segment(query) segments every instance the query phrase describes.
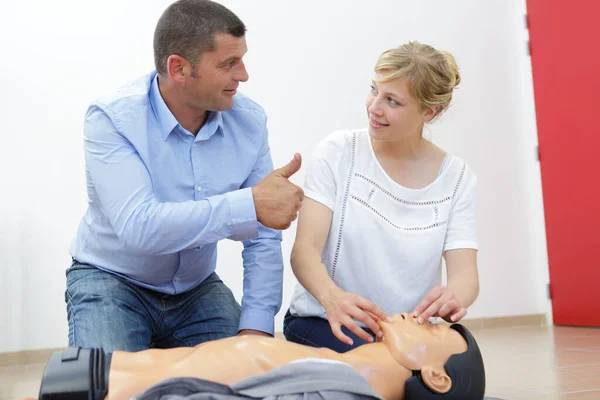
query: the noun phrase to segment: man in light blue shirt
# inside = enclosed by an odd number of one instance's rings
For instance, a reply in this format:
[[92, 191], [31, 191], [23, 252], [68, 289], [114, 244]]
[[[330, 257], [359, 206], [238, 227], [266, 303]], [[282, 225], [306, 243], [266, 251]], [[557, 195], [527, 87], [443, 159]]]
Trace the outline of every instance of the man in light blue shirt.
[[[73, 263], [67, 271], [66, 297], [69, 325], [69, 346], [101, 347], [106, 351], [135, 351], [151, 347], [193, 346], [201, 342], [242, 334], [274, 335], [274, 317], [281, 307], [283, 267], [280, 230], [288, 227], [295, 218], [303, 197], [302, 190], [287, 179], [301, 167], [299, 154], [287, 165], [274, 172], [269, 148], [265, 113], [259, 105], [237, 92], [238, 84], [249, 79], [242, 58], [246, 51], [245, 26], [233, 13], [221, 5], [207, 0], [180, 0], [168, 7], [159, 20], [155, 31], [154, 44], [156, 71], [140, 78], [111, 95], [93, 103], [87, 111], [84, 128], [84, 143], [89, 207], [81, 222], [71, 249]], [[215, 272], [217, 244], [220, 239], [243, 240], [244, 291], [241, 307]]]

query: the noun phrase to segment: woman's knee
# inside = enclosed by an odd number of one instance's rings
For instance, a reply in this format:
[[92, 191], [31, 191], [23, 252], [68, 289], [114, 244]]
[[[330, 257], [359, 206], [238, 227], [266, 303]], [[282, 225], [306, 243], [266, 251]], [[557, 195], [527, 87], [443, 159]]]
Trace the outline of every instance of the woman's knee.
[[343, 342], [334, 335], [331, 329], [329, 322], [325, 319], [317, 317], [296, 317], [290, 316], [285, 323], [284, 328], [284, 335], [288, 341], [294, 342], [300, 344], [316, 347], [324, 347], [342, 353], [353, 349], [367, 343], [344, 327], [342, 329], [346, 335], [350, 336], [353, 341], [353, 345], [349, 345]]
[[326, 330], [329, 326], [327, 321], [320, 318], [304, 317], [297, 317], [289, 315], [285, 321], [284, 330], [284, 335], [288, 341], [314, 347], [324, 347], [323, 340], [327, 334]]

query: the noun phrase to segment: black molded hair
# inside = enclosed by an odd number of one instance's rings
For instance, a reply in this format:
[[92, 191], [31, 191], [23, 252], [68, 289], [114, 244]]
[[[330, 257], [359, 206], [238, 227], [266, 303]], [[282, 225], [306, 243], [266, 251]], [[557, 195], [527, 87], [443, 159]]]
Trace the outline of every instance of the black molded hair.
[[459, 332], [466, 342], [468, 347], [466, 352], [450, 356], [444, 367], [452, 381], [452, 385], [450, 389], [447, 393], [440, 394], [433, 391], [425, 384], [419, 373], [415, 374], [407, 380], [405, 388], [406, 389], [405, 400], [483, 400], [485, 393], [485, 368], [480, 350], [475, 339], [468, 329], [462, 325], [458, 324], [454, 324], [449, 327]]

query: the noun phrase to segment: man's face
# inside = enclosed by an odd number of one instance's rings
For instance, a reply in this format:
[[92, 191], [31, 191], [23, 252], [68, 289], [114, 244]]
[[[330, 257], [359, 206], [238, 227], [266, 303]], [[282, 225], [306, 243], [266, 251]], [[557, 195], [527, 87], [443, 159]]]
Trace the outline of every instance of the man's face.
[[228, 34], [216, 34], [215, 39], [215, 51], [203, 52], [192, 76], [186, 79], [184, 90], [186, 101], [190, 107], [211, 111], [223, 111], [231, 108], [234, 103], [234, 97], [240, 82], [246, 82], [249, 77], [242, 59], [247, 51], [245, 37], [238, 38]]
[[393, 315], [391, 323], [381, 322], [385, 342], [391, 353], [398, 363], [411, 370], [421, 370], [424, 365], [436, 365], [443, 366], [451, 355], [465, 352], [467, 348], [466, 341], [458, 332], [444, 325], [438, 324], [433, 325], [427, 321], [421, 325], [408, 313]]

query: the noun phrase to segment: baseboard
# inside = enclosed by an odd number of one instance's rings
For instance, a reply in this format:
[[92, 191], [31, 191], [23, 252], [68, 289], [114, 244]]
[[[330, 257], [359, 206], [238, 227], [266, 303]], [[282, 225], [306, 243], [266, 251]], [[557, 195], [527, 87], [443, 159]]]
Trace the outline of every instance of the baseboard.
[[[466, 319], [459, 322], [470, 330], [492, 329], [522, 327], [528, 326], [537, 327], [543, 327], [547, 326], [547, 318], [546, 314], [534, 314], [530, 315], [500, 317]], [[440, 322], [446, 324], [445, 320]]]
[[275, 332], [274, 337], [275, 335], [275, 338], [279, 339], [286, 340], [284, 335], [283, 332]]
[[[545, 314], [537, 314], [533, 315], [515, 316], [489, 318], [485, 318], [465, 319], [460, 323], [471, 330], [506, 328], [528, 326], [533, 326], [542, 327], [547, 325], [547, 319]], [[53, 353], [63, 349], [58, 348], [54, 349], [43, 349], [4, 353], [0, 353], [0, 367], [19, 365], [38, 364], [45, 364]], [[276, 332], [274, 337], [285, 340], [282, 332]]]
[[0, 353], [0, 367], [13, 366], [18, 365], [41, 364], [45, 364], [54, 352], [62, 350], [62, 348], [56, 348], [54, 349], [46, 349], [32, 350], [13, 352]]

